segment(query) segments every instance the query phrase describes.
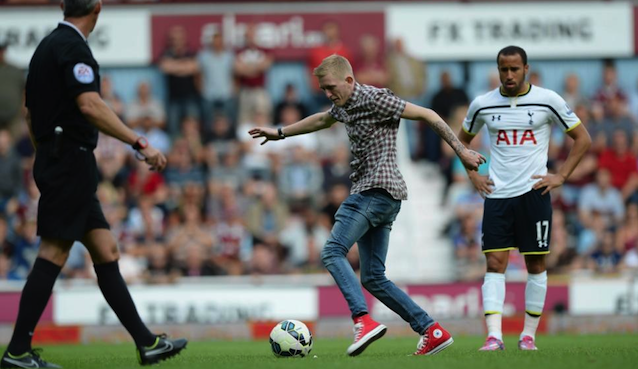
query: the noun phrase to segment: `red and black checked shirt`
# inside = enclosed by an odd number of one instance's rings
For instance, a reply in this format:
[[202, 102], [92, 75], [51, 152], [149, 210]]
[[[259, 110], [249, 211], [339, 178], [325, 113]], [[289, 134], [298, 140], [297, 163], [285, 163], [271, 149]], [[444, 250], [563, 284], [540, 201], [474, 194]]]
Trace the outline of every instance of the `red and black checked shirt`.
[[353, 171], [349, 178], [353, 181], [352, 194], [375, 188], [385, 189], [394, 198], [398, 200], [407, 200], [407, 186], [398, 168], [396, 143], [400, 117], [406, 107], [406, 102], [398, 97], [390, 90], [355, 83], [353, 93], [343, 107], [333, 105], [328, 113], [337, 120], [345, 124], [351, 145], [351, 149], [354, 159], [350, 164]]

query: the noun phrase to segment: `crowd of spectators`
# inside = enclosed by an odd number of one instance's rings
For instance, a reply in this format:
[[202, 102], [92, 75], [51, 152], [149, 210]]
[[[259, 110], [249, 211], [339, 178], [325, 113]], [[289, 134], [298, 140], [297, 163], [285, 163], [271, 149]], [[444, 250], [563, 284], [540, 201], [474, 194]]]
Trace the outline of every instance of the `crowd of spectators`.
[[[158, 101], [149, 82], [139, 83], [134, 101], [121, 101], [108, 75], [102, 79], [102, 97], [127, 125], [148, 138], [149, 142], [167, 155], [169, 164], [163, 173], [150, 171], [145, 163], [136, 160], [131, 147], [101, 134], [95, 153], [100, 173], [99, 199], [121, 249], [121, 272], [130, 282], [165, 283], [186, 276], [304, 273], [323, 272], [319, 253], [328, 236], [338, 207], [349, 193], [350, 156], [347, 133], [339, 123], [326, 131], [262, 145], [246, 133], [253, 126], [286, 125], [328, 107], [329, 101], [315, 85], [310, 99], [302, 101], [293, 83], [287, 85], [280, 101], [273, 101], [264, 85], [269, 70], [276, 61], [270, 52], [255, 43], [254, 27], [247, 27], [244, 45], [234, 51], [225, 46], [221, 34], [207, 34], [200, 51], [189, 48], [183, 26], [174, 26], [169, 32], [164, 52], [155, 66], [166, 77], [167, 101]], [[609, 272], [638, 267], [638, 172], [637, 168], [638, 138], [635, 118], [638, 114], [638, 97], [617, 88], [614, 66], [605, 67], [604, 84], [593, 97], [579, 95], [578, 76], [567, 76], [563, 95], [592, 134], [594, 146], [565, 186], [552, 194], [555, 207], [549, 268], [554, 273], [582, 269]], [[470, 100], [463, 86], [454, 86], [449, 72], [440, 73], [440, 91], [432, 91], [432, 101], [422, 101], [426, 84], [426, 65], [405, 52], [401, 39], [391, 40], [384, 51], [376, 38], [364, 35], [357, 50], [351, 50], [341, 42], [338, 23], [326, 22], [323, 27], [324, 43], [308, 51], [308, 75], [323, 58], [337, 52], [352, 59], [358, 82], [390, 88], [402, 98], [433, 107], [458, 131]], [[14, 115], [0, 121], [0, 279], [24, 279], [37, 253], [36, 223], [38, 191], [31, 175], [34, 153], [19, 107]], [[444, 201], [455, 213], [446, 231], [454, 246], [460, 280], [480, 280], [485, 268], [479, 245], [483, 200], [472, 188], [459, 161], [423, 123], [409, 123], [408, 134], [413, 159], [437, 163], [447, 181]], [[92, 262], [81, 244], [75, 243], [63, 274], [66, 278], [93, 278]], [[0, 49], [0, 96], [12, 96], [10, 91], [22, 93], [24, 72], [9, 66], [3, 59], [4, 48]], [[565, 158], [571, 143], [557, 127], [550, 150], [550, 168], [555, 169]], [[473, 147], [489, 157], [484, 133]], [[512, 252], [511, 268], [524, 268], [521, 258]], [[348, 257], [356, 269], [358, 260], [356, 245]], [[490, 77], [490, 87], [498, 86], [498, 78]]]
[[[146, 80], [138, 85], [135, 100], [124, 102], [107, 74], [101, 80], [101, 93], [104, 100], [124, 122], [168, 156], [168, 167], [161, 173], [150, 171], [145, 163], [136, 159], [131, 147], [101, 133], [95, 153], [100, 175], [98, 196], [121, 251], [120, 265], [123, 275], [131, 282], [163, 283], [185, 276], [301, 273], [322, 271], [320, 252], [329, 235], [337, 208], [349, 193], [350, 156], [347, 135], [343, 127], [262, 146], [247, 133], [252, 126], [287, 125], [328, 106], [330, 100], [301, 101], [293, 84], [287, 84], [281, 101], [273, 101], [265, 87], [266, 76], [274, 61], [270, 51], [255, 44], [255, 27], [247, 27], [243, 46], [235, 50], [226, 47], [219, 32], [208, 34], [200, 50], [190, 49], [183, 26], [175, 26], [168, 32], [165, 50], [155, 66], [166, 77], [167, 101], [160, 101], [152, 93], [155, 87]], [[2, 46], [0, 56], [0, 96], [7, 97], [1, 101], [12, 106], [13, 114], [0, 122], [0, 279], [25, 279], [37, 254], [39, 240], [36, 234], [38, 191], [31, 174], [34, 155], [20, 106], [25, 72], [6, 63]], [[93, 270], [89, 255], [81, 244], [76, 242], [63, 272], [66, 278], [92, 278]], [[309, 51], [308, 60], [331, 55], [333, 45], [343, 51], [337, 23], [327, 22], [324, 27], [327, 43]], [[352, 264], [357, 265], [356, 249], [352, 254]]]

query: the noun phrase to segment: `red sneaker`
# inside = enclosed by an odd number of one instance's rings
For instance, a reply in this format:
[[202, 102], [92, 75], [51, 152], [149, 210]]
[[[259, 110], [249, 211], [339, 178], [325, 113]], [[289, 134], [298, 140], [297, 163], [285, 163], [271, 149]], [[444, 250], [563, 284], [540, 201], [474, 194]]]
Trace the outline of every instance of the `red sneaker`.
[[387, 332], [387, 327], [375, 321], [367, 314], [360, 317], [354, 318], [354, 342], [348, 348], [346, 353], [350, 356], [356, 356], [360, 354], [372, 343], [383, 336]]
[[427, 329], [421, 337], [417, 346], [417, 350], [413, 355], [433, 355], [438, 353], [451, 345], [454, 341], [450, 333], [441, 327], [439, 323], [435, 323]]

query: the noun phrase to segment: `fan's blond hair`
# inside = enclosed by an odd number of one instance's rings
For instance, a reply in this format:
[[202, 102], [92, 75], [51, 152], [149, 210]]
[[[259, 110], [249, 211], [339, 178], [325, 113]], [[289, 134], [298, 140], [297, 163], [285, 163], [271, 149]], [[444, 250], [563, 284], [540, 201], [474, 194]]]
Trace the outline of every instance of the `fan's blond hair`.
[[323, 77], [329, 74], [335, 77], [340, 78], [344, 78], [349, 75], [352, 76], [354, 75], [352, 67], [350, 63], [345, 57], [335, 54], [327, 57], [322, 61], [320, 65], [316, 67], [313, 71], [313, 75], [317, 77]]

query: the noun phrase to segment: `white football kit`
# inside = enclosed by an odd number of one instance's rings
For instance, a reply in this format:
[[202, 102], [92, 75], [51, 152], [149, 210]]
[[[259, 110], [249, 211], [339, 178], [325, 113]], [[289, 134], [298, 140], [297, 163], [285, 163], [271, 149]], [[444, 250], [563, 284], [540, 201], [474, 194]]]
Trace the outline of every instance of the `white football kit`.
[[485, 124], [489, 133], [491, 145], [491, 154], [489, 172], [490, 179], [494, 182], [493, 192], [486, 197], [496, 199], [511, 198], [524, 194], [532, 190], [533, 185], [539, 179], [532, 179], [532, 175], [545, 175], [547, 171], [548, 149], [552, 124], [558, 125], [566, 132], [579, 125], [580, 121], [564, 100], [556, 92], [530, 84], [527, 91], [515, 97], [510, 97], [502, 94], [500, 88], [495, 89], [474, 99], [470, 105], [467, 116], [463, 123], [463, 130], [471, 135], [476, 135]]

